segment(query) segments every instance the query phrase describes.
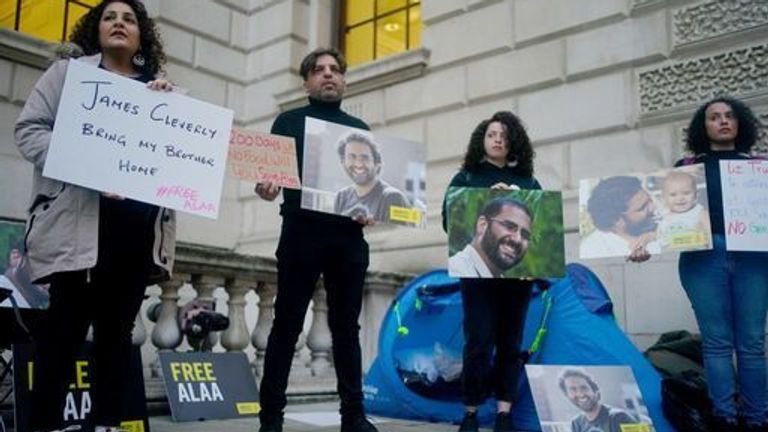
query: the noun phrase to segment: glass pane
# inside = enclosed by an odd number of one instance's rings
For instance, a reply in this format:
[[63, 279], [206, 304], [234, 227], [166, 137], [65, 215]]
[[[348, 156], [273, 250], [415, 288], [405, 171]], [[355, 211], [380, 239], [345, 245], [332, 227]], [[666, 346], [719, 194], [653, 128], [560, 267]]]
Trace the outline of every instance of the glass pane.
[[352, 29], [346, 32], [344, 41], [345, 51], [345, 55], [349, 66], [352, 66], [371, 61], [374, 57], [373, 52], [373, 23], [369, 23]]
[[408, 49], [412, 49], [417, 48], [421, 46], [421, 34], [422, 26], [420, 10], [420, 6], [416, 6], [409, 9], [409, 26], [408, 45]]
[[4, 27], [14, 29], [15, 23], [15, 18], [17, 6], [17, 0], [0, 0], [0, 27]]
[[377, 0], [377, 15], [381, 15], [406, 6], [406, 0]]
[[387, 16], [377, 21], [376, 46], [376, 58], [378, 59], [393, 54], [401, 52], [406, 50], [406, 13], [405, 11]]
[[347, 27], [360, 22], [372, 19], [374, 14], [374, 0], [348, 0], [345, 2], [346, 12], [346, 18], [345, 25]]
[[71, 32], [74, 26], [82, 16], [86, 14], [90, 9], [90, 8], [79, 5], [74, 3], [70, 3], [69, 8], [68, 21], [66, 24], [66, 34], [68, 39]]
[[421, 2], [418, 0], [409, 0], [409, 4], [413, 5], [418, 4]]
[[27, 0], [22, 1], [20, 25], [19, 31], [53, 42], [61, 41], [62, 31], [64, 22], [64, 0]]

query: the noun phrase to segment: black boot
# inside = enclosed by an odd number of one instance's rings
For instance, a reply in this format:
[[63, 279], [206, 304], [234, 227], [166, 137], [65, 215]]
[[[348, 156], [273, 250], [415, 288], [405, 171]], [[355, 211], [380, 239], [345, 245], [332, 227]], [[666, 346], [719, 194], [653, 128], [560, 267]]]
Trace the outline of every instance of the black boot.
[[710, 423], [710, 431], [715, 432], [740, 432], [739, 425], [737, 421], [723, 417], [717, 416], [712, 416]]
[[478, 432], [479, 428], [479, 424], [476, 412], [466, 412], [460, 426], [458, 432]]
[[348, 417], [342, 417], [341, 432], [378, 432], [375, 426], [366, 418], [364, 414], [359, 414]]
[[509, 412], [499, 412], [497, 413], [493, 432], [514, 432], [512, 425], [511, 418]]
[[283, 432], [283, 417], [281, 416], [272, 417], [266, 416], [260, 416], [260, 425], [259, 432]]

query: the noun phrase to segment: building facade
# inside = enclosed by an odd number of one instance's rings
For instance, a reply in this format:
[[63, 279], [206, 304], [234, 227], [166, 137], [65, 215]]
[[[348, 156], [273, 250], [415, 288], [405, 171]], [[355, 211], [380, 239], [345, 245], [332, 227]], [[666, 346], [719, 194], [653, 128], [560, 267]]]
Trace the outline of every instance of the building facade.
[[[682, 131], [697, 105], [717, 94], [726, 93], [749, 102], [762, 121], [768, 121], [768, 4], [763, 0], [444, 0], [402, 1], [408, 27], [401, 46], [367, 48], [366, 42], [349, 35], [358, 28], [349, 22], [350, 7], [339, 0], [145, 0], [146, 7], [158, 21], [169, 59], [167, 75], [193, 97], [234, 109], [236, 125], [267, 132], [278, 112], [305, 103], [297, 66], [305, 53], [318, 46], [343, 44], [357, 64], [350, 67], [344, 109], [365, 119], [376, 132], [426, 143], [428, 151], [427, 188], [428, 228], [423, 231], [400, 227], [378, 226], [368, 229], [372, 271], [416, 273], [447, 265], [446, 237], [440, 225], [440, 205], [448, 181], [457, 169], [474, 125], [498, 110], [513, 110], [525, 122], [534, 143], [536, 175], [546, 190], [563, 190], [568, 261], [578, 261], [578, 180], [671, 167], [682, 151]], [[613, 299], [618, 323], [641, 348], [649, 345], [663, 332], [675, 329], [697, 330], [693, 314], [677, 277], [676, 256], [663, 256], [642, 264], [627, 264], [621, 259], [584, 262], [599, 274]], [[31, 183], [31, 166], [20, 158], [13, 142], [13, 125], [30, 90], [46, 66], [51, 45], [38, 37], [5, 26], [0, 32], [0, 220], [23, 221]], [[272, 258], [279, 233], [278, 204], [258, 200], [251, 185], [227, 178], [218, 222], [180, 215], [179, 236], [185, 243]], [[376, 311], [363, 317], [370, 338], [375, 338], [378, 321], [392, 293], [369, 306]], [[247, 325], [256, 323], [256, 305], [248, 304]], [[366, 342], [367, 363], [375, 351], [375, 340]], [[375, 37], [379, 25], [375, 20], [365, 37]]]

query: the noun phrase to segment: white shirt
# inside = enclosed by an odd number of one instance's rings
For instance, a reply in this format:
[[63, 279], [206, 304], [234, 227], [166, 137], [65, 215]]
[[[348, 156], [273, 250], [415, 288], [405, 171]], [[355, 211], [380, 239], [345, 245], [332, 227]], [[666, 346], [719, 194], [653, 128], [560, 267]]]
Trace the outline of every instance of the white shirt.
[[453, 277], [468, 278], [493, 278], [494, 276], [489, 269], [475, 248], [469, 243], [463, 250], [455, 254], [449, 258], [448, 267], [449, 276]]
[[[627, 257], [630, 253], [629, 244], [627, 240], [615, 233], [596, 230], [580, 241], [580, 258], [584, 259], [608, 257]], [[654, 241], [645, 246], [647, 250], [650, 254], [657, 254], [661, 252], [660, 242]]]

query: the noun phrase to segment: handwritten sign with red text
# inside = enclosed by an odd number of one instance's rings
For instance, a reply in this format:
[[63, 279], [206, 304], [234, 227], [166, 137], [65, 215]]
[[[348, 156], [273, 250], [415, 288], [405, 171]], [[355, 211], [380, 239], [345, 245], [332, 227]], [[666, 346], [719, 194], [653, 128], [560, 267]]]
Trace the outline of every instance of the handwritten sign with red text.
[[768, 160], [728, 160], [720, 161], [721, 181], [723, 196], [723, 206], [726, 240], [726, 249], [732, 251], [768, 251]]
[[255, 183], [271, 182], [283, 187], [293, 189], [300, 189], [301, 185], [298, 173], [298, 167], [295, 142], [293, 138], [274, 135], [237, 128], [233, 128], [230, 137], [228, 162], [231, 173], [239, 179]]
[[217, 218], [225, 171], [229, 137], [233, 115], [233, 111], [175, 93], [150, 90], [142, 83], [75, 60], [70, 60], [43, 173], [46, 177], [213, 219]]

